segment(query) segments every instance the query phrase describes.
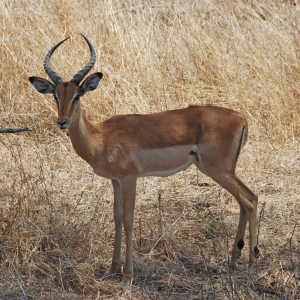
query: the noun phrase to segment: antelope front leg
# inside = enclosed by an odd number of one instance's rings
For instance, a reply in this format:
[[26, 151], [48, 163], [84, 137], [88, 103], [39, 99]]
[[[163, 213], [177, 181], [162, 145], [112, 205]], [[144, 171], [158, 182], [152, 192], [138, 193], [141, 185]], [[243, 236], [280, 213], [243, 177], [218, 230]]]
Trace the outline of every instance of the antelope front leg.
[[132, 247], [132, 236], [134, 217], [135, 198], [136, 194], [136, 178], [129, 177], [131, 178], [123, 178], [121, 182], [121, 188], [123, 200], [123, 222], [125, 234], [126, 242], [126, 253], [125, 270], [123, 278], [121, 284], [124, 285], [129, 284], [133, 276], [133, 270]]
[[111, 267], [109, 270], [105, 272], [104, 276], [108, 276], [114, 274], [121, 263], [121, 252], [122, 230], [123, 208], [123, 199], [122, 197], [120, 184], [116, 180], [112, 180], [113, 187], [114, 191], [114, 214], [115, 230], [114, 249]]

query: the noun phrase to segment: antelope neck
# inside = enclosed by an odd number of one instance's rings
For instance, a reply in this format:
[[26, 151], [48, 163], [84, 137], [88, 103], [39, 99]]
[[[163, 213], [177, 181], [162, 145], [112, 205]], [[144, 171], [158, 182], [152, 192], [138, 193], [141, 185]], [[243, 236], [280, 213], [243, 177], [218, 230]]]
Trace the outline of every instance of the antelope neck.
[[70, 139], [73, 146], [77, 154], [86, 161], [90, 164], [92, 163], [95, 152], [93, 148], [93, 143], [91, 142], [95, 139], [92, 137], [94, 133], [95, 135], [95, 130], [94, 125], [90, 122], [88, 120], [85, 116], [80, 109], [78, 113], [78, 118], [71, 123], [68, 129]]

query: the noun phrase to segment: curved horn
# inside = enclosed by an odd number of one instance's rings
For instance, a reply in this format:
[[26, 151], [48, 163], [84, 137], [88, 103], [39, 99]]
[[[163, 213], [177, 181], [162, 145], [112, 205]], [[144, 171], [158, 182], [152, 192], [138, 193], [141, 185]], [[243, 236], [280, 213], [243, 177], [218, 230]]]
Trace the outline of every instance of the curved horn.
[[61, 82], [62, 82], [62, 80], [58, 75], [58, 74], [51, 69], [50, 64], [50, 60], [51, 56], [56, 49], [65, 41], [70, 38], [68, 37], [57, 44], [50, 50], [46, 56], [45, 60], [44, 61], [44, 68], [46, 72], [55, 85], [56, 85]]
[[81, 34], [87, 43], [89, 47], [91, 55], [91, 57], [89, 63], [72, 78], [71, 82], [76, 83], [74, 84], [79, 85], [82, 80], [88, 73], [92, 68], [94, 65], [96, 58], [96, 54], [94, 49], [92, 45], [88, 39], [83, 35]]

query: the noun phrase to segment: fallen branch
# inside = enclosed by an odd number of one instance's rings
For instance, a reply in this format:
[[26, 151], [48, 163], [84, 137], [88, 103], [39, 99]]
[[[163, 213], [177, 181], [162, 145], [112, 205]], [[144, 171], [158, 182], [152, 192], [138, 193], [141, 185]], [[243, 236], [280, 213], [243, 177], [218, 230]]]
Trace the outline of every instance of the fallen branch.
[[31, 129], [27, 128], [0, 128], [0, 133], [13, 133], [27, 131], [31, 131]]

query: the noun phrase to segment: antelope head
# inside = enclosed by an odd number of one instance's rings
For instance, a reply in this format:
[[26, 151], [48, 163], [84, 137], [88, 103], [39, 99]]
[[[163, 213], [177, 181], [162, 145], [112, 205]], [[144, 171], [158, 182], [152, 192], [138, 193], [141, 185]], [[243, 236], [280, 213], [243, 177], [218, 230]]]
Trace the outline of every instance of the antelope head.
[[90, 75], [80, 84], [83, 79], [93, 67], [96, 59], [96, 53], [91, 43], [86, 37], [82, 35], [89, 47], [91, 55], [89, 63], [68, 82], [63, 82], [57, 73], [50, 68], [50, 59], [53, 53], [67, 38], [55, 45], [48, 53], [44, 61], [44, 68], [53, 83], [52, 83], [46, 79], [38, 77], [29, 77], [30, 81], [38, 92], [45, 94], [49, 93], [53, 95], [58, 108], [58, 114], [57, 125], [59, 129], [66, 130], [71, 125], [74, 120], [78, 119], [78, 115], [80, 112], [80, 105], [79, 101], [81, 96], [82, 96], [87, 92], [96, 89], [103, 75], [102, 73], [98, 72]]

